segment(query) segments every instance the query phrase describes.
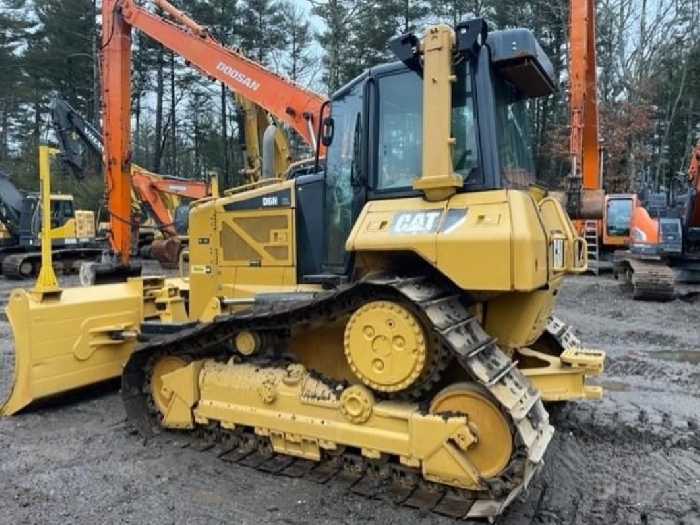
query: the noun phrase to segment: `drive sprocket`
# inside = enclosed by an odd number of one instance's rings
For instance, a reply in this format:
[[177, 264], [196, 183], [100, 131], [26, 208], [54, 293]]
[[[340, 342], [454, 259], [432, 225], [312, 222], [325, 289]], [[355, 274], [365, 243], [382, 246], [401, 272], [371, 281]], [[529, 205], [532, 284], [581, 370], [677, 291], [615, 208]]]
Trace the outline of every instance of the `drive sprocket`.
[[419, 319], [407, 307], [391, 301], [381, 300], [366, 303], [352, 314], [345, 328], [344, 341], [344, 352], [353, 373], [367, 386], [377, 391], [386, 392], [396, 392], [403, 391], [414, 385], [428, 370], [432, 360], [432, 356], [437, 351], [426, 334]]

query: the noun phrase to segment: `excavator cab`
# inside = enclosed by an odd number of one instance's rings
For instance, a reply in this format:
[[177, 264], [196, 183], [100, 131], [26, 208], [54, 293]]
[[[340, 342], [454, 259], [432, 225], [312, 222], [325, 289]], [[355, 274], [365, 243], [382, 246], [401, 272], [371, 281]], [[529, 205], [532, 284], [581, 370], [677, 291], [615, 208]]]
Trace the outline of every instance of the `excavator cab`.
[[603, 224], [603, 235], [602, 244], [605, 246], [623, 246], [629, 244], [631, 237], [631, 222], [634, 209], [639, 206], [638, 197], [634, 194], [608, 194], [606, 198], [605, 214]]
[[[50, 212], [51, 220], [50, 224], [52, 244], [61, 246], [67, 240], [76, 238], [75, 210], [72, 196], [55, 194], [51, 196], [51, 208]], [[33, 246], [39, 245], [39, 237], [42, 226], [42, 209], [39, 193], [28, 193], [23, 203], [23, 208], [20, 220], [20, 244]]]

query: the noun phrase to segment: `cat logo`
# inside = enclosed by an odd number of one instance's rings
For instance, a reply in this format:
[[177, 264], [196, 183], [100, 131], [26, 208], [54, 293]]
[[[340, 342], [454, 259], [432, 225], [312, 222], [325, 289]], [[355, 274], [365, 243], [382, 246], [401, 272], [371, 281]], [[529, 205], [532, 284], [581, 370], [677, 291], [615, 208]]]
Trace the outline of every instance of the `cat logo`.
[[395, 215], [390, 230], [391, 234], [414, 234], [431, 233], [437, 231], [438, 226], [442, 215], [442, 210], [425, 210], [427, 211], [400, 212]]

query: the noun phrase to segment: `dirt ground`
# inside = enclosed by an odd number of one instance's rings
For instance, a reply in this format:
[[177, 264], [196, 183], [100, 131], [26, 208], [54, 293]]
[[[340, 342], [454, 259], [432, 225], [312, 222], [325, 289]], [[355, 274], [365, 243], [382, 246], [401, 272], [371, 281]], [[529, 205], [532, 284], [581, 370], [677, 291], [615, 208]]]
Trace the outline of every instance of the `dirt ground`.
[[[570, 277], [559, 297], [556, 314], [574, 325], [586, 345], [607, 350], [606, 372], [600, 382], [607, 388], [603, 401], [576, 403], [551, 414], [557, 432], [545, 457], [546, 464], [526, 502], [514, 504], [499, 524], [700, 524], [700, 333], [697, 326], [700, 302], [642, 303], [623, 298], [611, 277]], [[438, 524], [454, 522], [449, 519], [395, 507], [301, 480], [274, 477], [240, 466], [229, 466], [210, 454], [172, 447], [160, 449], [129, 433], [118, 394], [114, 388], [69, 403], [0, 420], [0, 523], [140, 523], [339, 524], [343, 523]], [[5, 388], [12, 359], [12, 336], [6, 321], [0, 324], [0, 385]], [[0, 292], [5, 300], [10, 286], [0, 279]]]

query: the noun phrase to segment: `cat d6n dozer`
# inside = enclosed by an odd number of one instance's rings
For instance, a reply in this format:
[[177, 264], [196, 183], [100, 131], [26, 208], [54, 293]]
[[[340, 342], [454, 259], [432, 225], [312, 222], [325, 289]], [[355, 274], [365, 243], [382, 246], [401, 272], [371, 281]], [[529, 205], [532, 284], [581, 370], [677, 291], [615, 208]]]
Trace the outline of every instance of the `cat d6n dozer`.
[[[315, 118], [319, 148], [325, 155], [323, 171], [280, 180], [270, 178], [198, 203], [190, 210], [190, 271], [186, 286], [160, 277], [129, 278], [126, 282], [74, 289], [14, 290], [7, 309], [14, 333], [17, 365], [14, 389], [3, 413], [12, 414], [33, 400], [107, 377], [122, 376], [122, 394], [128, 419], [142, 435], [191, 440], [215, 451], [223, 459], [271, 472], [325, 482], [342, 473], [358, 494], [373, 495], [379, 490], [396, 502], [455, 516], [495, 518], [527, 487], [540, 467], [554, 431], [543, 402], [601, 397], [602, 392], [585, 381], [603, 370], [604, 353], [583, 348], [566, 325], [551, 315], [565, 273], [585, 271], [586, 249], [560, 199], [535, 184], [527, 102], [554, 92], [553, 69], [531, 32], [522, 28], [489, 32], [483, 19], [429, 27], [422, 38], [406, 34], [390, 44], [399, 61], [372, 68], [336, 92]], [[118, 19], [118, 2], [104, 0], [105, 50], [118, 48], [120, 59], [128, 59], [129, 27]], [[601, 217], [603, 200], [580, 198], [577, 218]], [[107, 154], [128, 175], [128, 161], [119, 149]]]

